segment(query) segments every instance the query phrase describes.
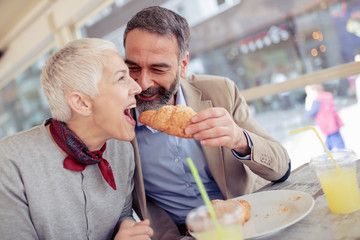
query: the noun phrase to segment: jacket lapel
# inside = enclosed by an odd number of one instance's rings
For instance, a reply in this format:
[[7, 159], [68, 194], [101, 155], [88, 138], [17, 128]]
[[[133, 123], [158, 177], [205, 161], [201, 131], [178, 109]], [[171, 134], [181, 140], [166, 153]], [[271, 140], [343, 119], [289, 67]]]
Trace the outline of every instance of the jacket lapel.
[[[224, 161], [222, 149], [221, 147], [216, 147], [202, 146], [205, 157], [207, 160], [207, 164], [214, 178], [224, 197], [226, 198], [226, 186], [224, 170]], [[195, 112], [199, 112], [209, 108], [213, 107], [211, 100], [202, 99], [202, 91], [191, 84], [186, 80], [181, 79], [181, 85], [187, 105], [192, 108]]]
[[[132, 196], [133, 194], [133, 207], [135, 211], [139, 216], [142, 219], [148, 218], [147, 208], [146, 201], [145, 190], [144, 186], [142, 173], [142, 169], [138, 145], [136, 138], [136, 137], [131, 141], [132, 146], [133, 144], [134, 152], [135, 169], [134, 174], [134, 190]], [[135, 120], [136, 119], [137, 119], [136, 113], [133, 109], [132, 114]]]

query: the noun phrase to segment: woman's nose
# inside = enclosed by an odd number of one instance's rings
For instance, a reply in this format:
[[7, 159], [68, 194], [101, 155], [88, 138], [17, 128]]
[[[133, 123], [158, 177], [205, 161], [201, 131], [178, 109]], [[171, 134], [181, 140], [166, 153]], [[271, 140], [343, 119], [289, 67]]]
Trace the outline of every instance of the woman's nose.
[[132, 90], [133, 89], [132, 93], [135, 95], [139, 94], [140, 92], [141, 94], [142, 89], [138, 83], [132, 78], [131, 79], [133, 86]]

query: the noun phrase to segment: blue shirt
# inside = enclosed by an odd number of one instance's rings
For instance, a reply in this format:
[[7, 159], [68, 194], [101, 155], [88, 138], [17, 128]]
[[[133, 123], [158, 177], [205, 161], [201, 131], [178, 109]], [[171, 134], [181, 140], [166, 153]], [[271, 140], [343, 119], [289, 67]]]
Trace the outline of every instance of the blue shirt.
[[[147, 197], [149, 197], [160, 207], [166, 210], [172, 218], [178, 224], [184, 224], [187, 215], [190, 210], [204, 204], [196, 184], [186, 160], [187, 156], [191, 158], [197, 168], [206, 190], [209, 195], [210, 199], [224, 199], [224, 198], [213, 177], [207, 166], [206, 160], [199, 141], [194, 139], [188, 139], [172, 136], [143, 125], [138, 122], [135, 129], [138, 142], [144, 180], [144, 184]], [[176, 105], [187, 105], [180, 86], [176, 100]]]
[[[147, 197], [150, 197], [154, 203], [167, 211], [176, 224], [184, 224], [188, 212], [194, 208], [204, 204], [201, 196], [186, 160], [187, 156], [191, 158], [197, 168], [202, 181], [210, 199], [224, 199], [224, 198], [207, 165], [206, 160], [200, 142], [194, 139], [188, 139], [172, 136], [156, 130], [137, 122], [135, 130], [138, 143], [145, 189]], [[176, 105], [187, 105], [180, 85], [176, 100]], [[243, 157], [233, 150], [233, 154], [237, 157], [244, 160], [249, 160], [251, 156], [249, 155]], [[247, 133], [244, 131], [251, 148], [252, 143]]]

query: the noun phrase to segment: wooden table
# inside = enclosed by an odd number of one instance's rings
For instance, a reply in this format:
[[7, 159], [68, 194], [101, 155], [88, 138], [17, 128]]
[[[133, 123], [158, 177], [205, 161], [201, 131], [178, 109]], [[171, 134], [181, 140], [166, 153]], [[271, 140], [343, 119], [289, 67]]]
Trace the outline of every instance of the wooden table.
[[[330, 240], [333, 239], [360, 239], [360, 210], [349, 214], [335, 214], [330, 211], [319, 182], [313, 169], [311, 169], [308, 163], [296, 169], [292, 172], [289, 178], [285, 182], [277, 184], [272, 184], [264, 187], [259, 191], [278, 190], [298, 190], [311, 194], [315, 200], [315, 205], [312, 211], [303, 219], [293, 225], [290, 226], [273, 234], [259, 238], [261, 239], [278, 240], [284, 239], [285, 240], [322, 239]], [[357, 171], [358, 179], [359, 181], [360, 161], [357, 161]]]

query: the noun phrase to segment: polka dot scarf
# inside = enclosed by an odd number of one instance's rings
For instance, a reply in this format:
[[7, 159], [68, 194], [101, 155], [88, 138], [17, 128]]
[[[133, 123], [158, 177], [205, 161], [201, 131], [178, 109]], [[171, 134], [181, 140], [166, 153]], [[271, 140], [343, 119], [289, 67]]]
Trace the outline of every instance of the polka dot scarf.
[[106, 142], [99, 151], [91, 152], [81, 139], [77, 137], [77, 135], [66, 126], [66, 123], [58, 121], [51, 118], [46, 121], [46, 125], [50, 124], [50, 131], [52, 136], [54, 140], [57, 144], [68, 156], [64, 159], [63, 165], [65, 169], [76, 171], [82, 171], [89, 165], [98, 164], [100, 170], [104, 178], [111, 187], [116, 191], [116, 186], [112, 170], [110, 164], [102, 156], [106, 148]]

